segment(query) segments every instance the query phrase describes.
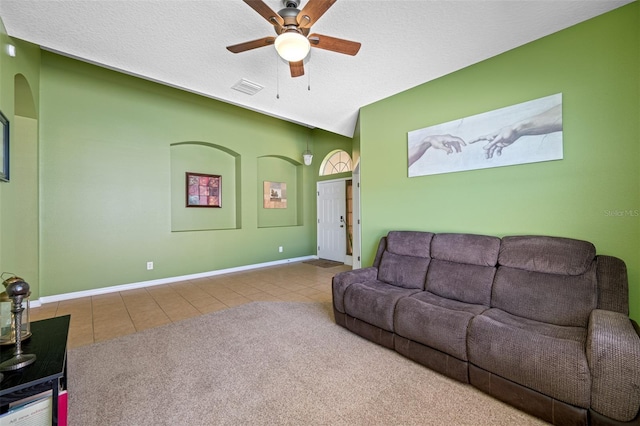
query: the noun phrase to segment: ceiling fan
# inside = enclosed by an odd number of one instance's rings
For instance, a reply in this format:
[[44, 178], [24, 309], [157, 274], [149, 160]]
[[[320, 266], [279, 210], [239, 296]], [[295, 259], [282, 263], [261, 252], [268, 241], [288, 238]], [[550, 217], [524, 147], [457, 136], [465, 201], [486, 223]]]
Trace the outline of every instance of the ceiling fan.
[[303, 62], [311, 47], [323, 49], [353, 56], [357, 54], [361, 46], [361, 43], [314, 33], [309, 34], [311, 27], [337, 0], [309, 0], [302, 10], [297, 9], [301, 0], [281, 0], [285, 7], [276, 13], [261, 0], [242, 0], [273, 25], [277, 36], [271, 36], [226, 47], [232, 53], [238, 53], [270, 45], [274, 45], [280, 57], [289, 62], [291, 77], [298, 77], [304, 75], [304, 66]]

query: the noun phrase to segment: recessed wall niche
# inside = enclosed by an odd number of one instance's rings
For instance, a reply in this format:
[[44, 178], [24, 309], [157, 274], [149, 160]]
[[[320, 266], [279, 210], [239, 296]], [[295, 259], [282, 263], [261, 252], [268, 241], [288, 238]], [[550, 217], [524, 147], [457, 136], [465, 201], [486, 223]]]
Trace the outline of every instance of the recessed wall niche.
[[[257, 183], [258, 196], [257, 203], [258, 215], [258, 228], [276, 227], [299, 226], [303, 224], [302, 216], [303, 212], [302, 202], [303, 174], [302, 164], [295, 160], [286, 157], [273, 155], [275, 156], [264, 156], [257, 159], [258, 168], [257, 173], [258, 182]], [[286, 184], [286, 208], [264, 208], [264, 182], [274, 182]]]
[[[216, 230], [241, 228], [240, 196], [240, 155], [236, 152], [222, 146], [205, 142], [181, 142], [170, 145], [171, 166], [171, 232]], [[220, 208], [186, 208], [186, 172], [221, 175]]]

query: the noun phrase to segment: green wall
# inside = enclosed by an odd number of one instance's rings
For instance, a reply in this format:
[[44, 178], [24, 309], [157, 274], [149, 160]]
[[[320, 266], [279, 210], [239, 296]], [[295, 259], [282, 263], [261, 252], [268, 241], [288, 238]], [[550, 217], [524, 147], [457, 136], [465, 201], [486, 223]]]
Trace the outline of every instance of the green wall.
[[[301, 154], [313, 130], [236, 107], [49, 53], [43, 51], [41, 73], [40, 168], [41, 178], [41, 295], [45, 296], [169, 277], [192, 274], [315, 254], [315, 187], [318, 159], [311, 168], [300, 166]], [[269, 175], [264, 158], [285, 159], [290, 172], [296, 169], [296, 182], [292, 182], [293, 202], [285, 220], [260, 226], [262, 179]], [[192, 209], [197, 211], [184, 212], [183, 181], [185, 171], [222, 175], [223, 209]], [[342, 138], [333, 137], [321, 143], [328, 150], [341, 145]], [[155, 270], [146, 271], [146, 261], [154, 261]], [[284, 246], [283, 254], [278, 252], [278, 246]]]
[[[3, 24], [0, 20], [0, 109], [9, 121], [10, 127], [10, 183], [0, 182], [0, 272], [11, 272], [25, 279], [30, 284], [33, 299], [38, 297], [40, 284], [39, 265], [39, 198], [38, 175], [38, 120], [40, 52], [36, 46], [8, 37]], [[16, 57], [10, 57], [7, 52], [7, 44], [15, 45]]]
[[[640, 64], [640, 7], [636, 2], [606, 14], [363, 108], [360, 115], [359, 140], [361, 159], [363, 266], [371, 265], [378, 238], [395, 229], [427, 230], [437, 232], [466, 232], [491, 235], [543, 234], [592, 240], [599, 253], [620, 257], [627, 263], [630, 283], [631, 316], [640, 321], [640, 134], [639, 129], [640, 105]], [[411, 178], [407, 178], [407, 132], [542, 97], [557, 93], [563, 93], [564, 160]]]
[[[218, 270], [315, 254], [316, 181], [323, 156], [335, 149], [351, 150], [350, 138], [300, 126], [230, 105], [39, 50], [37, 46], [8, 37], [0, 19], [0, 108], [11, 121], [11, 183], [0, 183], [0, 271], [16, 272], [31, 284], [33, 298]], [[184, 207], [184, 173], [190, 171], [223, 175], [222, 209], [188, 209]], [[287, 182], [288, 209], [263, 209], [262, 186], [264, 180]], [[308, 144], [316, 156], [311, 167], [302, 166], [301, 154]], [[4, 47], [8, 42], [16, 46], [17, 57], [9, 58]], [[153, 261], [155, 269], [147, 272], [146, 261]]]

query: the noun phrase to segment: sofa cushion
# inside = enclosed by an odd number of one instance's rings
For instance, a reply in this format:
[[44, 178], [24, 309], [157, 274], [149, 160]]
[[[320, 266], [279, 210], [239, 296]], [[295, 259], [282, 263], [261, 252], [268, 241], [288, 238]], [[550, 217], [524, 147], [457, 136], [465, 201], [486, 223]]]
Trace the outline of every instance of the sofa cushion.
[[491, 307], [498, 308], [515, 315], [529, 319], [564, 326], [572, 326], [587, 327], [590, 312], [596, 308], [597, 298], [595, 261], [583, 275], [561, 275], [540, 273], [507, 267], [499, 267], [493, 285]]
[[344, 313], [344, 294], [349, 286], [355, 283], [376, 280], [378, 270], [374, 267], [368, 267], [349, 271], [345, 271], [337, 274], [332, 278], [332, 293], [333, 305], [338, 312]]
[[390, 332], [394, 331], [393, 324], [395, 306], [401, 297], [409, 296], [419, 291], [415, 289], [408, 289], [399, 287], [380, 281], [367, 281], [369, 282], [356, 283], [349, 286], [346, 290], [344, 297], [344, 303], [345, 313], [353, 317]]
[[591, 377], [585, 352], [586, 336], [586, 329], [579, 327], [565, 327], [542, 323], [517, 317], [496, 309], [490, 309], [479, 315], [474, 317], [469, 326], [468, 343], [468, 361], [483, 369], [561, 401], [588, 409], [590, 403]]
[[432, 259], [428, 270], [425, 289], [440, 296], [471, 304], [490, 305], [492, 285], [497, 268], [492, 267], [482, 266], [444, 261]]
[[472, 318], [486, 310], [487, 306], [468, 304], [441, 297], [425, 291], [401, 299], [397, 302], [394, 325], [395, 332], [399, 335], [433, 348], [464, 361], [467, 361], [467, 346], [466, 341], [468, 325]]
[[431, 257], [430, 252], [431, 242], [434, 234], [429, 232], [411, 231], [392, 231], [388, 233], [386, 243], [387, 245], [386, 250], [398, 255], [402, 255], [427, 258]]
[[586, 241], [565, 238], [542, 236], [510, 236], [502, 239], [498, 261], [500, 265], [537, 272], [568, 275], [580, 275], [590, 268], [596, 253], [594, 245]]
[[416, 257], [405, 255], [399, 255], [386, 250], [382, 256], [378, 274], [378, 279], [392, 285], [407, 288], [424, 289], [425, 281], [430, 258]]
[[497, 237], [469, 234], [460, 234], [445, 233], [434, 235], [431, 247], [431, 258], [459, 263], [484, 266], [496, 266], [500, 249], [501, 240]]

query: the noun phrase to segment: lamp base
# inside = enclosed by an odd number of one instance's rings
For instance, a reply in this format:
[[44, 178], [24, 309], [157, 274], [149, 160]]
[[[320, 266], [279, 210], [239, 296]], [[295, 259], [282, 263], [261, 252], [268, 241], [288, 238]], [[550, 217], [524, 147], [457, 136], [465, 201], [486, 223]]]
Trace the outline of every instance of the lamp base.
[[20, 369], [29, 365], [36, 361], [36, 354], [20, 354], [13, 357], [7, 360], [0, 364], [0, 371], [12, 371]]

